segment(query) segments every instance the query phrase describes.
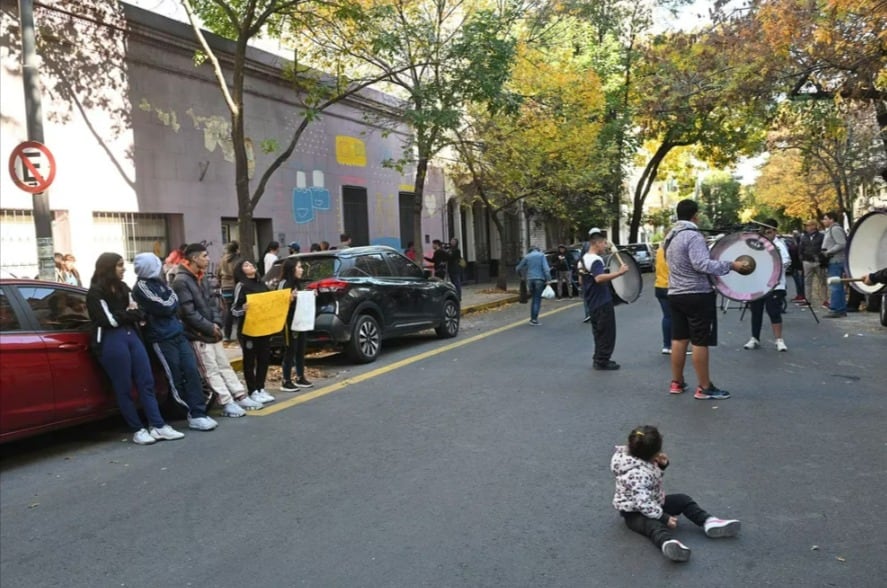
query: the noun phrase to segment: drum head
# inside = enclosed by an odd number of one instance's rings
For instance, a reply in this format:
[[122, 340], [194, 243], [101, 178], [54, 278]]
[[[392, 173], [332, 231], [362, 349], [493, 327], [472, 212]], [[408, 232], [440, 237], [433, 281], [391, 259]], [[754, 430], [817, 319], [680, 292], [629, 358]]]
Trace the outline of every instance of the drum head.
[[756, 268], [751, 274], [744, 276], [732, 271], [724, 276], [712, 276], [712, 280], [717, 291], [725, 297], [737, 301], [752, 301], [762, 297], [769, 292], [779, 283], [783, 268], [780, 254], [773, 242], [758, 233], [752, 232], [744, 232], [727, 235], [717, 241], [711, 248], [711, 257], [720, 261], [732, 261], [741, 255], [749, 255], [755, 260]]
[[[848, 240], [846, 262], [849, 277], [858, 278], [887, 267], [887, 212], [875, 211], [867, 214], [860, 219], [852, 229]], [[851, 286], [862, 294], [872, 294], [877, 293], [885, 289], [885, 284], [875, 284], [871, 286], [858, 282], [852, 282]]]
[[[638, 299], [641, 293], [642, 285], [642, 277], [640, 269], [634, 257], [628, 251], [619, 251], [619, 258], [628, 266], [629, 271], [625, 274], [609, 282], [612, 294], [618, 303], [632, 303]], [[620, 263], [615, 254], [610, 254], [603, 259], [608, 272], [612, 273], [618, 271], [620, 267]]]

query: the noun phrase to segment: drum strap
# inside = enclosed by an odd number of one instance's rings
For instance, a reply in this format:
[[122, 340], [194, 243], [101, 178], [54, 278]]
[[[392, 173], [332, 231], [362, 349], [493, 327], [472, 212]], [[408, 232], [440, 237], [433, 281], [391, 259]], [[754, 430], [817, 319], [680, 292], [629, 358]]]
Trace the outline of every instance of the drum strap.
[[667, 249], [673, 239], [680, 233], [686, 231], [691, 231], [702, 232], [698, 229], [690, 228], [685, 228], [674, 232], [668, 237], [663, 244], [663, 255], [667, 260]]

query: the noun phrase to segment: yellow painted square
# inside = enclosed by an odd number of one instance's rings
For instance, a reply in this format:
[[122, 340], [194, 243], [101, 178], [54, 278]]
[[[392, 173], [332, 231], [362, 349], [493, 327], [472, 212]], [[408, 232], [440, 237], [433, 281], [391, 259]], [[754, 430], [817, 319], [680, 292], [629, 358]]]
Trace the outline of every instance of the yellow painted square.
[[348, 136], [336, 136], [336, 158], [338, 163], [342, 165], [361, 167], [366, 167], [367, 163], [366, 150], [365, 144], [362, 140]]

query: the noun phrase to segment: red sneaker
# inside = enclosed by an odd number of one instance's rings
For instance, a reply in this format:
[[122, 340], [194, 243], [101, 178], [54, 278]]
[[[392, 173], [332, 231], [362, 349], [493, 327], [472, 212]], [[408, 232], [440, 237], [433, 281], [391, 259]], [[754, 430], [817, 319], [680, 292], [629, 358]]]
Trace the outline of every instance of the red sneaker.
[[681, 382], [672, 380], [670, 385], [669, 392], [671, 394], [678, 394], [682, 393], [687, 390], [687, 385], [685, 381]]

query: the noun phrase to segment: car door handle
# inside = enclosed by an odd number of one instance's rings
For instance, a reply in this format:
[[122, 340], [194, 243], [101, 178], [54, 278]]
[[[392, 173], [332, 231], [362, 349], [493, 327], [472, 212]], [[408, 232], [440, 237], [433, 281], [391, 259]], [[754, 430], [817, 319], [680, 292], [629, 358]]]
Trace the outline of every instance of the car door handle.
[[83, 351], [87, 349], [85, 345], [77, 343], [63, 343], [58, 346], [58, 350], [69, 351]]

